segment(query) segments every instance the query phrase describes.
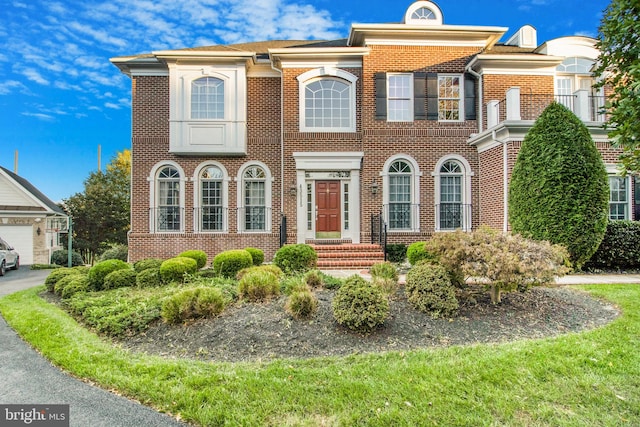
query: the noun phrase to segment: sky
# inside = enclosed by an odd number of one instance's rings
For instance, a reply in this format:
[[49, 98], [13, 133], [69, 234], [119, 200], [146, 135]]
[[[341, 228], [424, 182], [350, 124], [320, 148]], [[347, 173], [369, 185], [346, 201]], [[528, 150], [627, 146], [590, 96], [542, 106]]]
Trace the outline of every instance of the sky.
[[[117, 152], [131, 147], [131, 80], [109, 62], [109, 58], [161, 50], [265, 40], [290, 39], [330, 40], [348, 37], [351, 23], [379, 23], [400, 22], [412, 0], [109, 0], [0, 0], [0, 165], [14, 172], [17, 151], [17, 172], [56, 203], [83, 190], [83, 183], [90, 173], [105, 167]], [[435, 0], [442, 11], [445, 25], [503, 26], [509, 28], [502, 42], [526, 23], [537, 28], [538, 44], [561, 36], [576, 35], [596, 37], [599, 23], [609, 0]]]

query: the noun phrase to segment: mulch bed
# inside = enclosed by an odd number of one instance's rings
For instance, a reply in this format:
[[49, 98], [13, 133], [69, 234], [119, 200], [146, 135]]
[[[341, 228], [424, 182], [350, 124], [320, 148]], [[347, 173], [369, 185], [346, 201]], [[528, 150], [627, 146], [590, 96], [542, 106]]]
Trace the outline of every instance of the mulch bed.
[[318, 312], [308, 320], [296, 320], [284, 310], [285, 297], [262, 303], [239, 303], [226, 309], [220, 316], [183, 325], [173, 325], [157, 322], [144, 333], [118, 341], [123, 348], [171, 358], [188, 358], [216, 361], [262, 361], [280, 358], [305, 358], [407, 350], [423, 348], [541, 338], [590, 329], [607, 324], [619, 315], [619, 311], [614, 307], [572, 287], [554, 287], [550, 288], [535, 288], [528, 292], [503, 294], [502, 304], [492, 305], [487, 292], [477, 292], [474, 303], [468, 303], [460, 308], [458, 317], [451, 319], [434, 319], [414, 309], [407, 301], [401, 288], [390, 303], [390, 317], [384, 325], [367, 334], [353, 332], [337, 324], [332, 315], [331, 302], [335, 292], [327, 290], [314, 290], [319, 302]]

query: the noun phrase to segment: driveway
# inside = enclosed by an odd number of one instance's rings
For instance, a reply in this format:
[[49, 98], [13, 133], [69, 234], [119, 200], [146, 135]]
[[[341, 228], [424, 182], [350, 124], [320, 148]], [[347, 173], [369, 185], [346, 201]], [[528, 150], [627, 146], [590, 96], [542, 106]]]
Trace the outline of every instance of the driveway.
[[[169, 426], [185, 426], [173, 419], [140, 404], [84, 383], [62, 372], [51, 364], [28, 345], [9, 327], [4, 319], [0, 315], [0, 379], [0, 404], [70, 404], [70, 426], [114, 427]], [[0, 296], [42, 284], [50, 270], [29, 270], [26, 265], [15, 271], [8, 271], [4, 277], [0, 277]], [[3, 414], [0, 414], [0, 425], [3, 425]]]

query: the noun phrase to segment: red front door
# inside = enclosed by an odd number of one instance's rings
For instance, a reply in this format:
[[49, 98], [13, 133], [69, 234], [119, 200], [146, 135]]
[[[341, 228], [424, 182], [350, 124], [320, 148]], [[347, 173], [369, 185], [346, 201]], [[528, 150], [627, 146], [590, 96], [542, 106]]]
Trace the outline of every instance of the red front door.
[[340, 181], [316, 181], [315, 189], [317, 209], [316, 226], [316, 236], [319, 238], [341, 238], [340, 196]]

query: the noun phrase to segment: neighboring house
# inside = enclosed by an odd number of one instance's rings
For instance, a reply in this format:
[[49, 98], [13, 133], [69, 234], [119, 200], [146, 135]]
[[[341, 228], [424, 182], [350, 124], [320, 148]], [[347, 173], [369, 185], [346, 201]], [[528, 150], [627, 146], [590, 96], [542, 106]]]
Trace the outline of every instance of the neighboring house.
[[0, 165], [0, 237], [12, 246], [19, 253], [21, 265], [40, 264], [49, 264], [52, 251], [60, 248], [60, 233], [65, 231], [68, 223], [68, 216], [64, 211], [25, 179], [10, 171]]
[[631, 219], [634, 205], [631, 179], [617, 176], [618, 152], [610, 147], [598, 108], [604, 104], [604, 93], [593, 90], [590, 70], [598, 54], [594, 38], [565, 37], [537, 45], [535, 28], [525, 25], [504, 43], [497, 43], [507, 33], [507, 27], [446, 25], [440, 8], [428, 0], [411, 3], [401, 24], [353, 24], [348, 39], [329, 41], [272, 41], [161, 51], [143, 55], [113, 58], [111, 62], [132, 79], [132, 221], [129, 239], [130, 260], [151, 256], [170, 257], [186, 249], [204, 249], [210, 257], [225, 249], [253, 246], [265, 250], [268, 260], [283, 242], [335, 243], [350, 248], [379, 241], [381, 219], [386, 226], [388, 243], [408, 243], [426, 239], [434, 233], [457, 229], [472, 230], [483, 224], [507, 231], [506, 186], [522, 140], [544, 107], [555, 99], [572, 109], [587, 125], [611, 173], [611, 218]]

